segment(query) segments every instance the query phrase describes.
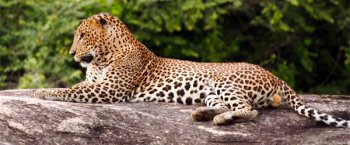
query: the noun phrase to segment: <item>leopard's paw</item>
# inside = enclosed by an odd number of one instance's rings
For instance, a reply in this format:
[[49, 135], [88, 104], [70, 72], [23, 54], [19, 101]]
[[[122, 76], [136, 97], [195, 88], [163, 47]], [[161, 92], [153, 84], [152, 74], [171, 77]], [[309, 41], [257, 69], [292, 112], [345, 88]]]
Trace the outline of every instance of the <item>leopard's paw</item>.
[[213, 123], [217, 125], [222, 125], [231, 124], [237, 122], [244, 122], [252, 120], [257, 117], [258, 113], [258, 111], [256, 110], [249, 111], [247, 110], [244, 111], [243, 109], [239, 111], [229, 111], [215, 116], [213, 120]]
[[50, 97], [50, 93], [51, 91], [47, 89], [39, 89], [34, 92], [34, 97], [36, 98], [43, 99], [47, 99], [48, 97], [49, 95]]
[[226, 110], [219, 108], [199, 107], [201, 108], [198, 108], [192, 112], [192, 120], [195, 121], [208, 121], [213, 119], [214, 117], [215, 116], [222, 113], [226, 111]]
[[217, 125], [224, 125], [230, 123], [228, 122], [233, 122], [233, 118], [230, 116], [225, 115], [229, 113], [221, 113], [223, 114], [216, 115], [213, 119], [213, 123]]

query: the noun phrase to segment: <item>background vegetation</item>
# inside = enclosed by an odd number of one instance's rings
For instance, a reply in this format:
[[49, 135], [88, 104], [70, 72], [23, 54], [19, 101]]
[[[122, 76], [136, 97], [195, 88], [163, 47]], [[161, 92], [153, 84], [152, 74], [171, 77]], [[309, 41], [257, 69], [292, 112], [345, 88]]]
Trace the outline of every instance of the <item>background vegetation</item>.
[[64, 0], [60, 1], [42, 0], [0, 0], [0, 89], [21, 88], [56, 87], [64, 87], [69, 86], [83, 79], [84, 71], [68, 54], [75, 29], [83, 19], [99, 12], [108, 12], [118, 17], [127, 24], [136, 37], [155, 53], [161, 56], [198, 61], [243, 61], [261, 65], [289, 83], [293, 87], [300, 92], [315, 93], [350, 94], [350, 2], [346, 0], [287, 0], [283, 1], [275, 0], [176, 0], [167, 1], [147, 0], [124, 1], [118, 0]]

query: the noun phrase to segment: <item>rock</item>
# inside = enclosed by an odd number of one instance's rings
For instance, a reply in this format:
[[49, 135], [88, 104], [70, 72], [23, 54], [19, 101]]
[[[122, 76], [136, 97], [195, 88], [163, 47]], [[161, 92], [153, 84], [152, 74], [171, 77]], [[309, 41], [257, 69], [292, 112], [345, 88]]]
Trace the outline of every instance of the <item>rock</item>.
[[[0, 140], [1, 144], [133, 144], [239, 144], [350, 144], [350, 129], [330, 127], [316, 122], [300, 116], [285, 105], [277, 109], [269, 108], [259, 110], [260, 115], [253, 121], [224, 126], [216, 126], [209, 122], [192, 122], [190, 117], [191, 111], [199, 106], [188, 106], [154, 102], [140, 103], [96, 104], [86, 104], [40, 100], [32, 97], [34, 90], [10, 90], [6, 91], [0, 91]], [[309, 105], [319, 110], [342, 118], [349, 119], [350, 97], [344, 96], [330, 96], [304, 95], [303, 98]]]

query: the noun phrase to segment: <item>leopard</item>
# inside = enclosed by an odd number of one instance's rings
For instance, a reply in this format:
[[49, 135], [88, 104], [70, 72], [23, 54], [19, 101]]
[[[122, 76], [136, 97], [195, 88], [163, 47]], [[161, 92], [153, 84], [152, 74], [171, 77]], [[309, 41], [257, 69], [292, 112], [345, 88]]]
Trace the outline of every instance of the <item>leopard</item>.
[[282, 103], [286, 104], [300, 115], [331, 126], [338, 127], [350, 128], [350, 124], [349, 120], [342, 119], [319, 111], [306, 105], [301, 96], [296, 93], [287, 83], [259, 65], [242, 62], [198, 62], [161, 57], [155, 54], [139, 41], [135, 37], [124, 23], [116, 17], [108, 13], [102, 12], [91, 16], [83, 20], [77, 27], [69, 53], [80, 65], [86, 69], [85, 80], [69, 88], [48, 88], [38, 89], [33, 93], [34, 97], [47, 100], [72, 102], [81, 103], [100, 103], [105, 104], [110, 103], [131, 102], [162, 102], [187, 105], [201, 105], [192, 110], [191, 117], [193, 121], [211, 121], [216, 125], [223, 125], [250, 121], [254, 119], [258, 116], [258, 109], [269, 107], [273, 107], [278, 108]]

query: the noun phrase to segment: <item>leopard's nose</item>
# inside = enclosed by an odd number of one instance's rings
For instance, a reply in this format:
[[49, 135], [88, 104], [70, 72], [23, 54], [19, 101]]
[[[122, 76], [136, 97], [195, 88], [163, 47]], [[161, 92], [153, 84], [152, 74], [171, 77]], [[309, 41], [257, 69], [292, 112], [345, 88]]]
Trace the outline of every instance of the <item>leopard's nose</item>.
[[76, 54], [76, 51], [70, 51], [69, 54], [73, 56]]
[[81, 58], [81, 61], [88, 63], [90, 63], [93, 59], [93, 55], [89, 54], [86, 55]]

